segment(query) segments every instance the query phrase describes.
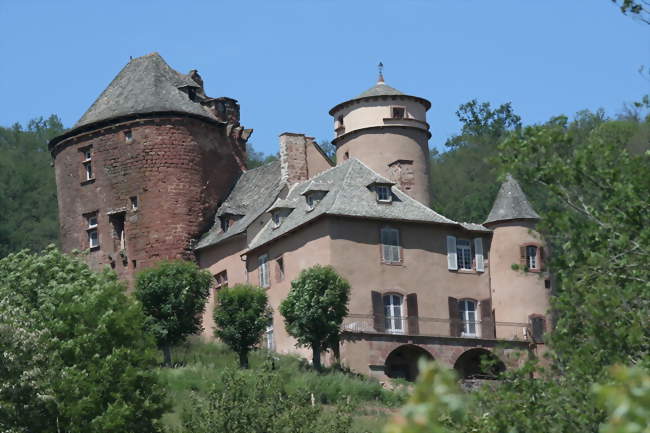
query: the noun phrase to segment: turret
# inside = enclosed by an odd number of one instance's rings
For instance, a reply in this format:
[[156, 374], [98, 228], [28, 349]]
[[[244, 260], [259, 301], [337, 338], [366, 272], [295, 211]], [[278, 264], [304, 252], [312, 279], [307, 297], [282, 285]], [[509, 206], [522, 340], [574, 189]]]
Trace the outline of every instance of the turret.
[[58, 196], [61, 244], [64, 251], [89, 250], [86, 259], [96, 270], [108, 265], [127, 281], [131, 281], [135, 272], [162, 259], [180, 258], [193, 259], [192, 242], [211, 225], [216, 205], [223, 200], [234, 182], [245, 168], [245, 143], [252, 130], [244, 130], [239, 123], [239, 104], [232, 98], [208, 98], [204, 92], [202, 79], [195, 70], [186, 75], [174, 70], [156, 53], [130, 60], [72, 129], [49, 142], [54, 162]]
[[350, 158], [356, 158], [378, 173], [394, 181], [400, 189], [428, 207], [431, 199], [429, 184], [429, 156], [428, 141], [431, 136], [425, 114], [431, 105], [429, 101], [420, 97], [407, 95], [388, 85], [384, 81], [381, 62], [377, 84], [354, 98], [341, 103], [332, 108], [329, 113], [334, 119], [335, 138], [332, 142], [336, 147], [337, 163], [341, 163]]
[[508, 175], [501, 187], [491, 210], [484, 224], [493, 230], [489, 261], [492, 295], [492, 306], [494, 310], [496, 322], [519, 323], [526, 326], [526, 331], [530, 340], [540, 343], [543, 333], [549, 329], [548, 317], [550, 290], [550, 282], [544, 264], [547, 253], [546, 244], [535, 228], [539, 216], [532, 207], [519, 184], [512, 176]]

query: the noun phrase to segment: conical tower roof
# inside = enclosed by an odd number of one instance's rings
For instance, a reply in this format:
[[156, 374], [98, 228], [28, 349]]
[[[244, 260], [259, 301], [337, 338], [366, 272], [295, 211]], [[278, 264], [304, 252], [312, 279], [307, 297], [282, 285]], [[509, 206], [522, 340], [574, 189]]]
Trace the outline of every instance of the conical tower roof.
[[179, 90], [184, 87], [191, 87], [200, 88], [201, 86], [188, 76], [180, 73], [171, 68], [157, 52], [137, 58], [132, 59], [120, 72], [75, 125], [73, 129], [88, 125], [93, 123], [127, 115], [158, 112], [176, 112], [192, 114], [209, 118], [215, 119], [200, 103], [190, 100], [187, 93]]
[[484, 224], [488, 224], [511, 220], [522, 219], [539, 219], [539, 215], [535, 212], [517, 181], [508, 173], [505, 181], [501, 186], [491, 210]]

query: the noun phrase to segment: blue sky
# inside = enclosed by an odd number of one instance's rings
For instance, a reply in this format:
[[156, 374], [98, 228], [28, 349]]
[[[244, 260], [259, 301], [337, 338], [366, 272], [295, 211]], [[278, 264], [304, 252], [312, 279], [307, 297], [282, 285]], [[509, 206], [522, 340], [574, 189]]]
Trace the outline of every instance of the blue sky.
[[474, 98], [496, 105], [510, 101], [525, 123], [542, 122], [555, 115], [602, 107], [611, 114], [650, 91], [650, 75], [640, 76], [639, 67], [650, 67], [650, 27], [620, 13], [610, 0], [445, 0], [359, 1], [355, 0], [199, 1], [54, 1], [0, 0], [0, 126], [57, 113], [66, 126], [72, 126], [131, 57], [158, 51], [172, 67], [184, 73], [195, 67], [202, 74], [208, 96], [229, 96], [240, 100], [243, 125], [256, 129], [251, 139], [256, 149], [269, 153], [277, 151], [277, 135], [283, 132], [302, 132], [328, 141], [333, 135], [329, 108], [370, 88], [376, 80], [376, 63], [384, 62], [386, 83], [408, 94], [425, 97], [433, 103], [427, 117], [432, 129], [431, 148], [439, 146], [460, 128], [454, 113], [460, 104]]

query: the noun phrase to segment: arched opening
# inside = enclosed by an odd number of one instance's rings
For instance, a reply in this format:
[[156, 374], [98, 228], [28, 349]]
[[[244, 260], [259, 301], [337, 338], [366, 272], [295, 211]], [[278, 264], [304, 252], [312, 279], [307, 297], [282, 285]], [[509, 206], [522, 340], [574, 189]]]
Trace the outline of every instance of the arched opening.
[[426, 350], [414, 345], [403, 345], [392, 351], [387, 358], [385, 362], [385, 372], [388, 377], [393, 378], [401, 378], [410, 381], [415, 381], [419, 373], [418, 366], [419, 359], [424, 357], [425, 359], [432, 360], [433, 358]]
[[470, 379], [496, 379], [498, 375], [506, 370], [504, 363], [498, 357], [488, 350], [479, 348], [475, 348], [465, 352], [459, 357], [454, 365], [454, 368], [463, 380]]

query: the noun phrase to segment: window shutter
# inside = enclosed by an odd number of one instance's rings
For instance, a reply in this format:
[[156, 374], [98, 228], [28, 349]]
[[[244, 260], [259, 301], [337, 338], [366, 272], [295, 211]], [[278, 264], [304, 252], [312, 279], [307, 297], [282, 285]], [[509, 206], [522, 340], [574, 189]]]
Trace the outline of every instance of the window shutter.
[[488, 298], [481, 301], [480, 305], [481, 329], [481, 334], [482, 338], [486, 338], [495, 339], [495, 324], [493, 319], [492, 310], [491, 300], [492, 299]]
[[482, 238], [474, 238], [475, 259], [476, 267], [476, 271], [480, 272], [484, 272], [485, 268], [484, 264], [483, 245]]
[[532, 330], [532, 336], [533, 342], [538, 343], [544, 343], [544, 338], [543, 338], [545, 331], [545, 318], [541, 316], [529, 316]]
[[372, 298], [373, 320], [374, 329], [378, 332], [385, 332], [385, 325], [384, 308], [382, 294], [376, 291], [372, 291], [371, 294]]
[[539, 246], [537, 252], [538, 250], [538, 268], [540, 271], [544, 269], [544, 254], [545, 252], [543, 247], [541, 246]]
[[418, 309], [417, 294], [413, 293], [407, 295], [407, 312], [408, 314], [407, 318], [408, 322], [408, 328], [409, 334], [414, 335], [419, 335], [419, 330]]
[[454, 236], [447, 236], [447, 248], [448, 270], [457, 270], [458, 268], [457, 258], [456, 239]]
[[520, 246], [520, 265], [525, 268], [526, 266], [527, 268], [526, 251], [526, 246]]
[[458, 299], [452, 297], [448, 297], [449, 315], [450, 332], [450, 336], [456, 337], [460, 336], [460, 321], [458, 305]]

